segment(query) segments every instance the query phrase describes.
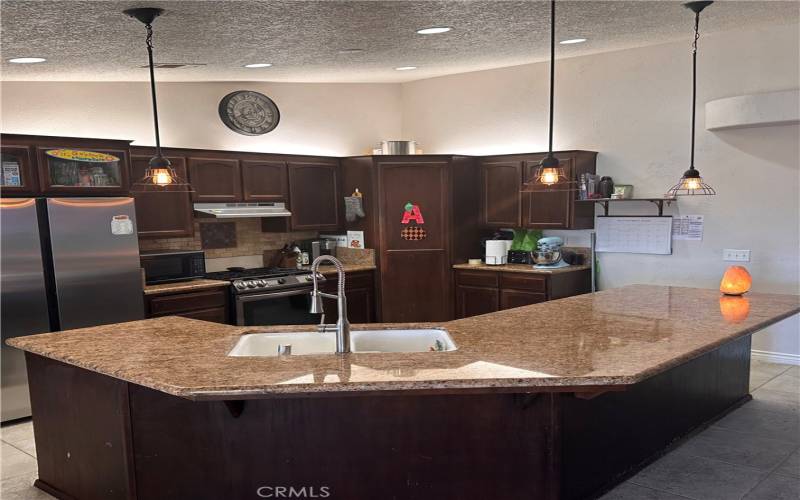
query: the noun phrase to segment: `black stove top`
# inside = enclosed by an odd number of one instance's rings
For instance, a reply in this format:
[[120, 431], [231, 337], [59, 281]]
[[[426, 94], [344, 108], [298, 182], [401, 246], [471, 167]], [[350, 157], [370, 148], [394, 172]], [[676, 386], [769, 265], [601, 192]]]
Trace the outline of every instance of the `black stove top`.
[[204, 278], [218, 280], [229, 280], [231, 281], [243, 279], [262, 279], [304, 274], [309, 274], [310, 271], [293, 268], [264, 267], [262, 268], [253, 268], [238, 270], [232, 270], [206, 273]]

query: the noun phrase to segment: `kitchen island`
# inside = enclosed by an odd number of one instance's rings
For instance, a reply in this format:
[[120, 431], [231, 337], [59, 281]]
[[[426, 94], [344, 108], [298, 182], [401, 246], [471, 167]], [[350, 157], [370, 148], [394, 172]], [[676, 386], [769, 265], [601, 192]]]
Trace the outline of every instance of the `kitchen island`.
[[[661, 454], [674, 443], [749, 399], [750, 334], [800, 311], [799, 297], [753, 293], [741, 298], [723, 297], [714, 290], [635, 285], [434, 325], [384, 325], [389, 328], [436, 326], [446, 329], [458, 347], [456, 351], [415, 353], [363, 353], [268, 357], [227, 357], [242, 333], [265, 330], [169, 317], [13, 339], [8, 343], [26, 351], [40, 476], [36, 485], [60, 498], [172, 498], [247, 499], [281, 488], [305, 488], [306, 497], [353, 499], [413, 498], [572, 499], [597, 496]], [[308, 327], [278, 327], [268, 331], [304, 330]]]

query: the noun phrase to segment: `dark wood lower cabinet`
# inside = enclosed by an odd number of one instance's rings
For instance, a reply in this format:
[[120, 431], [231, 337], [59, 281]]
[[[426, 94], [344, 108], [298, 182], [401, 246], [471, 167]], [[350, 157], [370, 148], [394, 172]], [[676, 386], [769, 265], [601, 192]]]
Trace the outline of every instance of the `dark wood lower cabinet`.
[[[347, 314], [350, 324], [370, 323], [375, 322], [375, 288], [373, 271], [360, 271], [345, 274], [345, 292], [348, 310]], [[324, 299], [325, 323], [334, 323], [338, 320], [337, 301], [332, 299]], [[327, 274], [325, 282], [322, 287], [327, 293], [336, 294], [338, 286], [337, 274]]]
[[500, 290], [500, 309], [502, 310], [525, 306], [546, 301], [547, 297], [544, 293], [540, 293], [521, 290], [505, 289]]
[[455, 269], [456, 318], [462, 318], [539, 303], [546, 301], [591, 292], [591, 270], [585, 269], [562, 273], [544, 274], [513, 272], [504, 272], [502, 266], [497, 271]]
[[456, 317], [461, 318], [494, 312], [500, 310], [500, 294], [497, 288], [480, 287], [460, 285], [456, 287], [456, 306], [457, 310]]
[[227, 285], [219, 288], [200, 291], [153, 295], [145, 295], [145, 307], [147, 317], [156, 317], [172, 315], [207, 321], [222, 323], [229, 323], [228, 307], [229, 295]]
[[750, 336], [745, 336], [639, 383], [603, 393], [603, 388], [560, 387], [562, 392], [505, 393], [490, 389], [482, 393], [419, 393], [298, 395], [231, 401], [191, 401], [26, 352], [38, 465], [36, 486], [61, 499], [105, 500], [206, 499], [247, 499], [282, 488], [314, 489], [319, 498], [343, 499], [452, 500], [572, 500], [595, 498], [638, 471], [685, 438], [748, 399]]

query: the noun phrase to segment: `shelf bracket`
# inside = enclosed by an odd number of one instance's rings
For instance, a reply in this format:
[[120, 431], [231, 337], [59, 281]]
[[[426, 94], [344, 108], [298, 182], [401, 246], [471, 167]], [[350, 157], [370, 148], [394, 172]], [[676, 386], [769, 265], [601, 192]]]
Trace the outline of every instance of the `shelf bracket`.
[[663, 216], [664, 204], [670, 206], [673, 199], [602, 199], [594, 201], [603, 207], [603, 216], [609, 216], [610, 203], [613, 201], [648, 201], [656, 205], [658, 209], [658, 215], [659, 217]]

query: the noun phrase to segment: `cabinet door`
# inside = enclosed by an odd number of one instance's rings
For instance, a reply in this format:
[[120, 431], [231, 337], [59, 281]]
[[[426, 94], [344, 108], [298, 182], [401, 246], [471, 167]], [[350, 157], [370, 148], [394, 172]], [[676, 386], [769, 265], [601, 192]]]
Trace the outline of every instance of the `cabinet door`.
[[189, 180], [195, 190], [194, 201], [204, 203], [219, 203], [238, 202], [242, 200], [242, 182], [239, 161], [235, 159], [203, 158], [194, 157], [188, 157]]
[[[374, 276], [372, 272], [359, 272], [346, 275], [345, 293], [347, 301], [348, 321], [353, 324], [370, 323], [374, 321], [375, 297], [373, 280]], [[326, 323], [334, 323], [338, 320], [337, 301], [333, 299], [323, 299]], [[328, 275], [326, 281], [322, 285], [322, 290], [331, 294], [337, 294], [338, 281], [335, 275]]]
[[288, 192], [287, 177], [287, 168], [285, 162], [271, 161], [243, 160], [241, 163], [244, 201], [265, 202], [286, 201]]
[[331, 163], [299, 162], [288, 162], [289, 188], [290, 192], [291, 226], [292, 230], [298, 231], [315, 229], [320, 230], [336, 230], [339, 226], [338, 165]]
[[[543, 186], [534, 191], [523, 194], [523, 227], [539, 229], [563, 229], [570, 228], [571, 212], [572, 204], [576, 195], [576, 191], [549, 191]], [[558, 157], [567, 176], [571, 178], [574, 174], [574, 159]], [[527, 161], [525, 167], [525, 182], [533, 177], [539, 165], [539, 161]]]
[[499, 290], [496, 288], [478, 287], [458, 285], [456, 289], [456, 314], [457, 318], [464, 318], [472, 316], [499, 311]]
[[127, 195], [129, 191], [129, 163], [127, 150], [105, 149], [71, 148], [65, 144], [47, 147], [37, 147], [38, 180], [42, 193], [56, 195], [78, 195], [85, 196], [100, 195], [104, 196], [115, 195]]
[[546, 301], [546, 295], [542, 293], [533, 292], [521, 290], [507, 289], [502, 289], [500, 293], [500, 309], [504, 310], [524, 306]]
[[26, 146], [7, 145], [3, 144], [0, 150], [2, 161], [0, 165], [2, 172], [0, 172], [0, 192], [3, 196], [12, 195], [33, 195], [37, 193], [38, 189], [37, 178], [32, 159], [31, 149]]
[[521, 226], [521, 202], [522, 162], [518, 161], [485, 162], [481, 164], [482, 188], [482, 221], [485, 226], [516, 227]]
[[[190, 193], [164, 192], [137, 192], [131, 193], [135, 200], [138, 235], [143, 238], [171, 238], [192, 236], [194, 232], [192, 201]], [[131, 177], [135, 183], [144, 176], [151, 156], [139, 155], [131, 155]], [[177, 175], [185, 179], [186, 175], [185, 159], [181, 157], [168, 157]]]

